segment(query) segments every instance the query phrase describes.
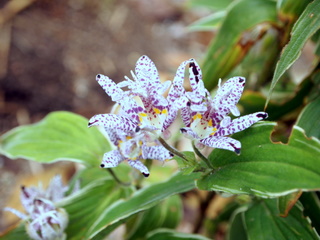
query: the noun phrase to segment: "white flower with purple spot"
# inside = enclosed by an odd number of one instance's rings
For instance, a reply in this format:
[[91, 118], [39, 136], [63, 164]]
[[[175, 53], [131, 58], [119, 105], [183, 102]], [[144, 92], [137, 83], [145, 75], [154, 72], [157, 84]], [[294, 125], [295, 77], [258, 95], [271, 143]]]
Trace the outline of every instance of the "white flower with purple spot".
[[[62, 208], [58, 208], [54, 205], [63, 199], [65, 194], [69, 189], [69, 187], [62, 184], [62, 180], [60, 175], [56, 175], [51, 181], [47, 189], [43, 190], [41, 186], [37, 187], [26, 187], [22, 186], [21, 189], [20, 200], [26, 212], [26, 214], [20, 212], [12, 208], [6, 207], [4, 210], [12, 212], [20, 218], [26, 221], [26, 229], [28, 234], [32, 239], [41, 240], [48, 240], [65, 239], [66, 237], [64, 231], [68, 223], [68, 213]], [[73, 192], [77, 191], [79, 187], [77, 183], [73, 190]]]
[[[194, 59], [185, 62], [180, 66], [181, 70], [180, 78], [173, 84], [179, 91], [171, 95], [171, 102], [184, 103], [179, 106], [181, 110], [181, 117], [186, 127], [181, 128], [181, 132], [187, 137], [196, 141], [196, 145], [201, 148], [204, 145], [215, 148], [219, 148], [233, 151], [239, 154], [241, 147], [241, 143], [233, 138], [227, 136], [240, 131], [249, 127], [253, 124], [268, 117], [268, 114], [264, 112], [259, 112], [233, 119], [228, 115], [231, 113], [235, 116], [239, 116], [240, 113], [236, 105], [241, 97], [245, 84], [245, 78], [241, 77], [233, 77], [221, 86], [221, 79], [219, 82], [219, 88], [215, 97], [212, 99], [209, 93], [204, 87], [202, 79], [201, 69]], [[192, 91], [188, 93], [183, 87], [183, 80], [182, 76], [186, 64], [189, 64], [189, 78]]]
[[[149, 171], [140, 160], [147, 159], [153, 159], [162, 161], [173, 158], [173, 154], [171, 153], [159, 143], [158, 138], [164, 135], [168, 135], [166, 130], [172, 122], [165, 121], [168, 117], [169, 105], [168, 100], [163, 96], [164, 92], [171, 86], [170, 80], [162, 84], [159, 79], [159, 75], [155, 65], [147, 56], [142, 56], [136, 63], [135, 73], [131, 72], [133, 80], [125, 77], [126, 80], [117, 84], [107, 77], [101, 74], [97, 75], [96, 79], [100, 85], [105, 91], [120, 107], [120, 111], [116, 114], [101, 114], [93, 116], [89, 121], [89, 127], [96, 125], [103, 126], [111, 141], [118, 149], [105, 153], [101, 165], [104, 169], [118, 166], [121, 162], [126, 160], [131, 166], [139, 170], [145, 176], [149, 176]], [[127, 91], [123, 90], [122, 87], [128, 87]]]

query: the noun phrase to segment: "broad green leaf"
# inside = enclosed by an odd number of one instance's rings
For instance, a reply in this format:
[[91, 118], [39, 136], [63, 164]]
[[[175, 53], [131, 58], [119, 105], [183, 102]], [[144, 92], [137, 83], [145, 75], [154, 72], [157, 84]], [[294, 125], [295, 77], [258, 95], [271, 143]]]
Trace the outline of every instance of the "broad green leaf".
[[279, 215], [282, 217], [287, 217], [291, 208], [295, 205], [302, 193], [302, 191], [298, 191], [298, 192], [291, 193], [287, 195], [279, 197], [278, 199], [278, 203]]
[[227, 77], [240, 76], [247, 78], [246, 85], [245, 89], [249, 89], [258, 90], [268, 82], [272, 77], [273, 71], [270, 70], [275, 68], [275, 63], [279, 56], [279, 38], [278, 33], [275, 29], [271, 28], [266, 31], [266, 32], [256, 44], [254, 44], [246, 54], [243, 59], [232, 71], [227, 74]]
[[248, 210], [242, 213], [245, 226], [248, 235], [248, 239], [252, 239], [267, 240], [271, 239], [284, 240], [291, 239], [289, 240], [312, 239], [319, 239], [319, 237], [312, 228], [308, 220], [303, 216], [301, 207], [297, 205], [294, 206], [286, 218], [280, 217], [277, 206], [277, 199], [268, 199], [259, 201], [253, 203], [253, 205], [248, 208]]
[[111, 205], [101, 212], [100, 216], [90, 228], [89, 233], [86, 237], [91, 238], [107, 227], [117, 223], [117, 222], [130, 216], [141, 211], [148, 209], [154, 206], [166, 198], [170, 196], [191, 190], [195, 187], [194, 180], [199, 177], [199, 174], [193, 174], [187, 175], [177, 174], [170, 179], [165, 182], [151, 185], [140, 190], [136, 192], [129, 198], [125, 200], [120, 200]]
[[78, 162], [88, 166], [99, 166], [104, 153], [110, 149], [110, 145], [104, 136], [95, 128], [88, 129], [88, 120], [81, 116], [68, 112], [52, 112], [41, 121], [32, 125], [17, 127], [0, 137], [0, 153], [12, 159], [22, 158], [43, 163], [50, 163], [63, 160]]
[[309, 217], [311, 221], [313, 227], [317, 230], [318, 234], [320, 234], [320, 202], [319, 198], [315, 192], [304, 192], [301, 196], [299, 200], [302, 204], [304, 208], [304, 215]]
[[223, 18], [225, 17], [226, 13], [225, 11], [218, 11], [220, 12], [216, 12], [210, 15], [200, 19], [192, 24], [187, 28], [191, 31], [212, 31], [216, 29], [220, 24]]
[[297, 121], [296, 125], [304, 129], [306, 133], [306, 135], [310, 137], [312, 136], [317, 138], [320, 139], [320, 127], [316, 127], [320, 125], [320, 97], [318, 97], [318, 98], [311, 102], [304, 108], [299, 117]]
[[183, 233], [175, 231], [176, 230], [166, 229], [158, 229], [151, 232], [149, 233], [147, 237], [147, 240], [162, 240], [166, 239], [175, 240], [209, 240], [209, 238], [196, 234]]
[[282, 196], [299, 190], [308, 191], [320, 189], [320, 163], [319, 159], [320, 149], [320, 142], [314, 138], [310, 139], [306, 138], [302, 129], [298, 127], [293, 128], [288, 144], [276, 143], [271, 142], [270, 136], [276, 123], [269, 122], [261, 122], [241, 132], [235, 134], [231, 137], [237, 139], [242, 143], [241, 154], [238, 156], [230, 151], [218, 149], [213, 150], [209, 157], [209, 159], [216, 170], [215, 170], [204, 176], [196, 183], [200, 189], [214, 191], [222, 191], [234, 194], [252, 194], [263, 197], [273, 197]]
[[234, 0], [213, 0], [215, 1], [209, 0], [190, 0], [186, 3], [188, 4], [190, 8], [199, 7], [204, 7], [215, 10], [222, 9], [224, 9], [228, 7]]
[[320, 28], [320, 1], [314, 1], [308, 5], [295, 24], [292, 30], [291, 34], [291, 38], [289, 42], [284, 49], [276, 66], [268, 96], [266, 104], [267, 105], [271, 97], [272, 92], [275, 86], [281, 77], [285, 72], [296, 60], [299, 56], [303, 47], [308, 39]]
[[[217, 35], [213, 40], [208, 49], [202, 68], [205, 84], [209, 91], [210, 90], [217, 86], [218, 80], [226, 76], [243, 58], [252, 45], [261, 37], [270, 26], [269, 23], [277, 23], [276, 4], [274, 1], [262, 0], [244, 0], [242, 1], [238, 1], [228, 8], [227, 14], [222, 23], [222, 25]], [[257, 29], [256, 27], [264, 22], [264, 27]]]
[[140, 239], [144, 239], [148, 232], [158, 228], [168, 228], [172, 229], [176, 227], [181, 220], [182, 212], [182, 202], [179, 195], [173, 195], [155, 206], [149, 209], [134, 216], [126, 227], [127, 231], [130, 231], [125, 239], [133, 239], [131, 240]]

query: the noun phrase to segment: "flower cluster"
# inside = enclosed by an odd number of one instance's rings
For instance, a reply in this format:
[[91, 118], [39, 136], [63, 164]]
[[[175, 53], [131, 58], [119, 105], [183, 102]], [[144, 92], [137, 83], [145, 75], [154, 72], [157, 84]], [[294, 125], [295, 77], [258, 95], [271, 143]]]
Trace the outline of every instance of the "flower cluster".
[[[181, 133], [195, 141], [198, 147], [206, 146], [230, 150], [240, 154], [241, 142], [226, 136], [245, 129], [260, 120], [267, 118], [267, 113], [263, 112], [255, 113], [232, 120], [228, 115], [232, 113], [235, 117], [241, 115], [236, 106], [241, 96], [246, 80], [242, 77], [236, 77], [229, 79], [223, 86], [220, 82], [216, 97], [212, 99], [209, 92], [205, 89], [202, 79], [201, 69], [194, 59], [187, 60], [180, 65], [172, 84], [169, 80], [161, 84], [158, 72], [153, 62], [146, 56], [142, 56], [136, 63], [135, 73], [131, 72], [133, 80], [126, 77], [124, 81], [117, 84], [105, 75], [98, 74], [96, 79], [100, 85], [116, 104], [119, 108], [117, 113], [95, 115], [89, 121], [89, 127], [96, 125], [103, 126], [111, 141], [117, 148], [104, 154], [101, 167], [105, 168], [116, 167], [121, 162], [125, 160], [133, 167], [141, 171], [144, 176], [149, 176], [149, 170], [140, 160], [147, 159], [153, 159], [164, 161], [173, 157], [172, 153], [160, 144], [159, 137], [168, 138], [170, 134], [168, 128], [176, 118], [180, 110], [181, 117], [186, 127], [180, 129]], [[185, 77], [185, 68], [189, 66], [189, 78], [191, 91], [187, 91], [184, 87]], [[164, 98], [164, 93], [169, 89], [168, 95]], [[126, 92], [123, 88], [127, 88]]]
[[[173, 158], [173, 154], [161, 145], [158, 139], [160, 135], [165, 133], [170, 124], [167, 120], [169, 116], [169, 104], [167, 99], [163, 97], [163, 93], [170, 87], [170, 81], [166, 81], [163, 85], [160, 81], [158, 72], [153, 62], [146, 56], [142, 56], [137, 62], [135, 71], [132, 75], [133, 81], [126, 76], [126, 80], [116, 85], [109, 77], [99, 74], [97, 75], [96, 79], [101, 86], [105, 91], [120, 107], [119, 114], [104, 114], [96, 115], [89, 120], [89, 127], [96, 125], [103, 126], [111, 141], [118, 149], [105, 153], [100, 167], [106, 168], [115, 167], [121, 162], [125, 160], [133, 167], [141, 171], [142, 174], [147, 177], [149, 175], [149, 171], [145, 165], [140, 161], [144, 159], [154, 159], [162, 161]], [[120, 88], [126, 87], [130, 90], [125, 91]]]
[[[61, 176], [57, 174], [51, 181], [47, 189], [43, 190], [41, 186], [37, 187], [21, 187], [21, 192], [20, 196], [21, 202], [27, 214], [24, 214], [12, 208], [7, 207], [3, 210], [9, 211], [26, 221], [26, 228], [27, 232], [32, 239], [42, 240], [65, 239], [64, 231], [68, 223], [68, 216], [66, 212], [63, 208], [57, 208], [55, 204], [64, 198], [65, 193], [69, 190], [69, 187], [62, 184]], [[79, 188], [76, 186], [73, 191], [74, 192]]]

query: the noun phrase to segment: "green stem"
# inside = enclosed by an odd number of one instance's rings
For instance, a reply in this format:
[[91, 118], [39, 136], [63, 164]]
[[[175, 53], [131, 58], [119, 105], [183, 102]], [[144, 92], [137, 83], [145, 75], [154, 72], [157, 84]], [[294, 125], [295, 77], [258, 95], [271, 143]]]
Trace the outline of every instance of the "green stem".
[[128, 186], [132, 185], [129, 183], [122, 182], [116, 175], [112, 169], [108, 168], [107, 169], [107, 170], [111, 175], [114, 179], [115, 181], [121, 185]]
[[204, 161], [209, 168], [214, 169], [212, 165], [211, 164], [211, 163], [199, 150], [195, 145], [193, 141], [192, 142], [192, 146], [194, 151], [199, 158]]
[[176, 155], [183, 159], [187, 162], [189, 162], [189, 161], [185, 155], [180, 152], [169, 145], [165, 140], [160, 137], [158, 139], [163, 146], [169, 151], [175, 155]]

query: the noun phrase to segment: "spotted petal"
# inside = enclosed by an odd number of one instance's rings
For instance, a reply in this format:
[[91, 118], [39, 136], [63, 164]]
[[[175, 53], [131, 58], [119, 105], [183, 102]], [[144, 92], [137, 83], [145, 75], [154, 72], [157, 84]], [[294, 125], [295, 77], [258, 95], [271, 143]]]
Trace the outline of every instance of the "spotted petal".
[[102, 162], [100, 166], [102, 168], [110, 168], [118, 166], [120, 162], [121, 162], [126, 159], [122, 156], [122, 154], [117, 150], [113, 150], [104, 154]]
[[250, 126], [259, 121], [267, 118], [268, 116], [268, 114], [264, 112], [258, 112], [256, 113], [255, 113], [240, 117], [236, 119], [235, 119], [224, 126], [221, 126], [218, 130], [214, 135], [215, 136], [221, 136], [230, 135], [234, 133], [238, 132], [250, 127]]
[[202, 139], [199, 142], [205, 145], [210, 147], [215, 148], [223, 149], [233, 151], [238, 154], [240, 154], [241, 144], [240, 142], [234, 139], [229, 137], [215, 136], [210, 136], [210, 137]]
[[88, 127], [89, 125], [89, 127], [99, 125], [97, 126], [102, 126], [106, 128], [113, 128], [118, 129], [122, 131], [129, 132], [137, 132], [141, 129], [140, 128], [137, 124], [130, 119], [129, 118], [118, 115], [112, 114], [100, 114], [93, 116], [89, 121]]
[[145, 56], [140, 57], [136, 64], [135, 71], [135, 72], [137, 79], [141, 84], [146, 85], [147, 88], [152, 87], [156, 89], [158, 85], [162, 84], [161, 83], [159, 79], [159, 75], [156, 67], [152, 60], [148, 57], [144, 55]]
[[185, 128], [181, 128], [180, 131], [184, 136], [188, 138], [193, 140], [195, 139], [199, 139], [199, 136], [189, 127], [183, 127]]
[[202, 80], [202, 73], [200, 67], [197, 62], [193, 59], [190, 59], [189, 62], [189, 79], [192, 90], [192, 92], [194, 95], [192, 101], [195, 102], [201, 103], [204, 98], [206, 97], [207, 91], [204, 86], [204, 84]]
[[128, 160], [129, 165], [134, 168], [138, 169], [145, 177], [147, 177], [151, 174], [150, 173], [147, 167], [141, 162], [137, 160]]
[[169, 159], [171, 159], [174, 155], [165, 148], [162, 146], [143, 146], [142, 151], [142, 157], [145, 159], [152, 159], [162, 161]]
[[124, 91], [117, 86], [114, 82], [113, 80], [106, 76], [101, 74], [96, 75], [96, 79], [99, 84], [112, 99], [112, 101], [117, 102], [121, 100], [125, 95]]
[[61, 175], [55, 175], [51, 180], [47, 189], [45, 193], [45, 198], [52, 200], [53, 202], [57, 202], [63, 199], [63, 198], [65, 194], [68, 190], [69, 188], [68, 186], [64, 186], [63, 184]]
[[[230, 112], [234, 115], [239, 117], [240, 113], [236, 106], [242, 94], [245, 84], [245, 78], [243, 77], [233, 77], [228, 80], [221, 86], [219, 86], [219, 88], [216, 95], [213, 100], [214, 109], [217, 110], [223, 114], [224, 116], [229, 114]], [[219, 84], [220, 85], [220, 81]]]
[[183, 86], [186, 65], [189, 63], [189, 59], [188, 61], [183, 61], [185, 62], [181, 63], [177, 70], [170, 90], [167, 97], [169, 102], [171, 103], [175, 102], [179, 98], [184, 96], [186, 91], [185, 90]]

